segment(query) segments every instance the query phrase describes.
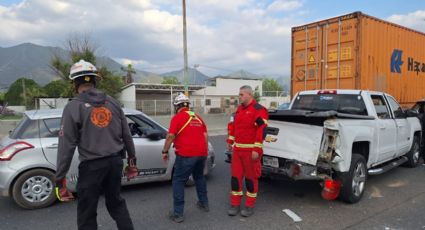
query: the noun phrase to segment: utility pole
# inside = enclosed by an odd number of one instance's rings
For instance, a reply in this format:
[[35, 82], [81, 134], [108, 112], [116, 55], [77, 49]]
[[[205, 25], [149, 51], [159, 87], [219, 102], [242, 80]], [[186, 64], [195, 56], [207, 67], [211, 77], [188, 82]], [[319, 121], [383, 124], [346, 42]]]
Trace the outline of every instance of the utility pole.
[[188, 89], [188, 66], [187, 47], [187, 42], [186, 23], [186, 1], [184, 0], [182, 0], [183, 10], [183, 40], [184, 58], [184, 71], [183, 75], [184, 85], [185, 95], [188, 96], [189, 96]]

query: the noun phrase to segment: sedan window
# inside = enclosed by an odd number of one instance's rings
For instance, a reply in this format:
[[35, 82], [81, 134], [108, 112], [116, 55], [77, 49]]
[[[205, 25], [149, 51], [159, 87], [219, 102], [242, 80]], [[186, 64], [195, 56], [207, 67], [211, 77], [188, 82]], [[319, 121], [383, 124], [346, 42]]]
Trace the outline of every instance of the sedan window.
[[46, 137], [58, 137], [59, 135], [61, 120], [60, 118], [56, 118], [52, 119], [43, 119], [40, 125], [40, 136], [41, 138]]
[[20, 139], [27, 139], [38, 138], [39, 131], [38, 126], [38, 120], [28, 120], [28, 122], [26, 122], [20, 131], [18, 135]]
[[17, 125], [10, 134], [10, 138], [14, 139], [18, 139], [19, 138], [19, 134], [23, 132], [22, 131], [27, 125], [27, 124], [31, 122], [31, 120], [26, 116], [23, 117], [23, 118]]
[[127, 118], [127, 122], [129, 126], [132, 136], [136, 136], [143, 137], [146, 135], [147, 131], [153, 130], [156, 128], [141, 116], [135, 115], [128, 115]]

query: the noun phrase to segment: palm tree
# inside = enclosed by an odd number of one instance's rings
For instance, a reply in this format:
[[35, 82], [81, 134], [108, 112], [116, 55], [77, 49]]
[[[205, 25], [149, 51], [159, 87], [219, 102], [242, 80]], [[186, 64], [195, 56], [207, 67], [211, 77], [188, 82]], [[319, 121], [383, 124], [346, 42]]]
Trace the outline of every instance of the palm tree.
[[126, 67], [121, 67], [121, 70], [125, 72], [126, 72], [125, 81], [124, 79], [125, 84], [129, 84], [134, 82], [134, 80], [132, 76], [132, 74], [135, 74], [136, 72], [132, 66], [132, 64], [128, 64], [128, 66]]

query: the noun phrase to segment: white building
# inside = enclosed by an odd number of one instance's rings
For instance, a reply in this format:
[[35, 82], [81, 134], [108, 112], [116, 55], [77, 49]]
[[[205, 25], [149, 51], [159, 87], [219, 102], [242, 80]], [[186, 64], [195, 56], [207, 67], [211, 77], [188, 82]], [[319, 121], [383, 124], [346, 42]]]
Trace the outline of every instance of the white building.
[[[191, 94], [191, 100], [193, 100], [195, 105], [198, 104], [202, 104], [203, 112], [208, 113], [230, 113], [234, 112], [236, 108], [239, 104], [238, 96], [240, 87], [244, 85], [249, 85], [261, 95], [262, 93], [262, 79], [239, 78], [220, 76], [209, 79], [211, 86], [206, 86], [206, 88], [200, 89], [196, 91]], [[205, 104], [201, 103], [205, 100]]]
[[66, 105], [70, 100], [70, 98], [38, 98], [36, 102], [36, 108], [41, 109], [53, 109], [64, 108]]
[[[259, 95], [263, 95], [262, 84], [262, 79], [240, 78], [218, 76], [208, 80], [203, 86], [197, 85], [189, 85], [188, 88], [192, 109], [198, 113], [230, 113], [234, 112], [239, 104], [238, 96], [240, 87], [244, 85], [250, 85]], [[184, 85], [178, 85], [152, 84], [146, 83], [133, 83], [124, 86], [119, 97], [120, 102], [126, 107], [136, 109], [152, 115], [173, 114], [173, 106], [172, 101], [177, 94], [184, 91]], [[281, 104], [289, 101], [289, 97], [262, 97], [259, 103], [268, 108], [275, 108]]]
[[[136, 109], [144, 112], [148, 114], [158, 115], [161, 114], [172, 114], [172, 102], [175, 96], [180, 92], [184, 92], [184, 85], [149, 84], [151, 83], [132, 83], [123, 87], [121, 92], [118, 98], [120, 102], [124, 105], [124, 107]], [[204, 86], [189, 85], [188, 88], [189, 94], [197, 90], [204, 88]]]
[[268, 96], [264, 96], [262, 86], [262, 79], [243, 78], [239, 78], [218, 76], [210, 79], [214, 86], [207, 86], [206, 88], [198, 90], [192, 93], [191, 99], [197, 101], [203, 101], [205, 98], [205, 106], [203, 106], [204, 111], [209, 113], [214, 112], [222, 112], [229, 113], [234, 112], [239, 103], [238, 100], [238, 96], [240, 87], [244, 85], [248, 85], [260, 95], [260, 99], [259, 103], [268, 108], [276, 108], [281, 104], [289, 102], [290, 100], [289, 96], [283, 96], [277, 93], [275, 96], [271, 96], [269, 91], [267, 94]]

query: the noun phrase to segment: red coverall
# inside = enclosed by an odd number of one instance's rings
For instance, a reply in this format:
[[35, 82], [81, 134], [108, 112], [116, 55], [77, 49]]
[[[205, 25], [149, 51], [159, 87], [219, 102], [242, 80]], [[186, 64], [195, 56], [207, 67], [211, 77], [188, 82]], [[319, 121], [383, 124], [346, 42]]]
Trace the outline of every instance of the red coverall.
[[[268, 111], [254, 100], [247, 106], [240, 105], [236, 111], [233, 124], [229, 123], [228, 127], [229, 135], [227, 141], [229, 144], [233, 145], [233, 150], [231, 166], [232, 177], [231, 180], [231, 190], [230, 200], [232, 206], [240, 206], [241, 201], [243, 194], [243, 178], [245, 178], [246, 192], [246, 207], [254, 207], [258, 190], [258, 179], [261, 175], [261, 158], [263, 153], [262, 146], [266, 130], [268, 118]], [[252, 152], [255, 151], [259, 153], [259, 157], [255, 160], [252, 159]]]

